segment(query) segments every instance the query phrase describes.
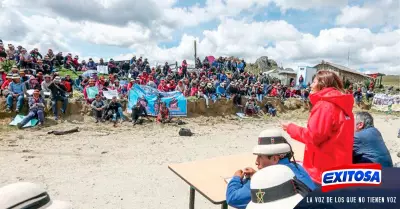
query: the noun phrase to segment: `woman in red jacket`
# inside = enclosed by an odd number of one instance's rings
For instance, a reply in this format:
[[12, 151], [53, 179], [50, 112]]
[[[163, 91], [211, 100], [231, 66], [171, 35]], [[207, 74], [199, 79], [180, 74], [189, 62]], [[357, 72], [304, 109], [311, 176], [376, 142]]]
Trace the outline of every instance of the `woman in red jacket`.
[[312, 91], [309, 98], [313, 106], [308, 120], [308, 124], [306, 128], [301, 127], [292, 123], [282, 125], [283, 128], [292, 138], [305, 144], [305, 148], [303, 165], [315, 183], [321, 184], [321, 176], [324, 171], [333, 167], [349, 164], [352, 164], [352, 155], [354, 131], [354, 116], [352, 112], [354, 101], [353, 95], [344, 93], [343, 83], [335, 73], [330, 71], [318, 71], [311, 86]]

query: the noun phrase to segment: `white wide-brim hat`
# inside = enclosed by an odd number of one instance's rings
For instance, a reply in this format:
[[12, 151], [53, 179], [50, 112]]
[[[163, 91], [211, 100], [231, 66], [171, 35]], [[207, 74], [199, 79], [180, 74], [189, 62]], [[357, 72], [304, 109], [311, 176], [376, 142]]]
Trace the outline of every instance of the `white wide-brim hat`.
[[264, 209], [268, 208], [275, 209], [293, 209], [303, 198], [308, 192], [306, 192], [308, 188], [301, 183], [296, 179], [293, 171], [286, 165], [275, 165], [269, 166], [260, 170], [253, 175], [250, 185], [252, 198], [251, 202], [247, 205], [246, 209]]
[[0, 208], [18, 209], [27, 207], [32, 204], [35, 204], [37, 209], [72, 209], [72, 207], [69, 203], [61, 201], [56, 200], [52, 200], [44, 188], [36, 184], [28, 182], [20, 182], [16, 183], [10, 184], [0, 188]]
[[278, 129], [270, 129], [262, 131], [259, 135], [257, 144], [253, 149], [253, 154], [256, 155], [269, 155], [267, 156], [275, 155], [284, 154], [288, 153], [292, 151], [290, 146], [280, 130]]

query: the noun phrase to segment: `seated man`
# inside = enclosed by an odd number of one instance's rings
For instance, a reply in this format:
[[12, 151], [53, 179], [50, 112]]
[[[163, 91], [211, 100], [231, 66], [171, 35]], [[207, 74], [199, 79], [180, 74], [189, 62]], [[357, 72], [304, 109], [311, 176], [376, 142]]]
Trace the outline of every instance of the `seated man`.
[[273, 117], [276, 116], [276, 108], [269, 102], [267, 102], [264, 107], [265, 107], [266, 111], [269, 115]]
[[17, 100], [16, 109], [15, 111], [18, 113], [21, 109], [23, 105], [24, 101], [24, 90], [25, 86], [21, 81], [20, 76], [17, 74], [13, 74], [12, 79], [13, 80], [9, 85], [8, 89], [7, 104], [6, 110], [7, 112], [11, 111], [11, 107], [12, 109], [14, 99]]
[[58, 77], [55, 77], [53, 81], [49, 86], [48, 88], [51, 90], [52, 110], [54, 115], [55, 120], [58, 120], [58, 113], [57, 106], [57, 102], [60, 101], [62, 102], [62, 106], [61, 111], [64, 115], [68, 104], [68, 99], [66, 96], [66, 90], [65, 86], [61, 84], [61, 78], [57, 76]]
[[92, 102], [91, 106], [93, 111], [93, 115], [95, 118], [95, 123], [98, 123], [100, 119], [101, 120], [102, 120], [103, 114], [103, 112], [106, 106], [104, 102], [99, 94], [98, 94], [95, 96], [95, 100]]
[[49, 75], [44, 75], [44, 81], [42, 81], [41, 86], [42, 91], [42, 95], [45, 95], [45, 98], [48, 98], [51, 94], [51, 90], [49, 89], [49, 85], [52, 83], [51, 78], [51, 76]]
[[171, 120], [170, 114], [165, 102], [161, 102], [161, 104], [158, 115], [157, 116], [157, 122], [164, 123], [169, 123]]
[[[290, 145], [282, 135], [280, 130], [272, 129], [274, 130], [265, 130], [260, 133], [258, 140], [258, 145], [255, 146], [252, 153], [257, 156], [256, 163], [258, 170], [259, 170], [272, 165], [284, 165], [290, 168], [294, 173], [297, 179], [307, 186], [310, 190], [314, 190], [315, 186], [311, 178], [304, 168], [294, 161], [290, 161], [294, 153], [293, 153]], [[234, 175], [230, 182], [228, 183], [226, 197], [227, 204], [235, 208], [244, 209], [251, 200], [250, 182], [252, 177], [256, 172], [253, 168], [247, 168], [244, 170], [238, 170]]]
[[255, 102], [253, 98], [251, 98], [246, 102], [245, 106], [245, 110], [244, 111], [246, 116], [252, 116], [256, 114], [257, 113], [256, 110], [255, 106], [256, 106]]
[[105, 110], [104, 117], [106, 120], [111, 119], [111, 120], [114, 124], [114, 127], [116, 127], [117, 121], [119, 119], [121, 119], [121, 123], [124, 118], [124, 116], [122, 112], [122, 105], [117, 101], [117, 97], [115, 96], [114, 96], [111, 101], [108, 105]]
[[37, 117], [39, 121], [39, 124], [37, 125], [42, 126], [44, 123], [44, 116], [45, 102], [43, 98], [41, 97], [40, 92], [38, 89], [35, 89], [33, 93], [33, 96], [29, 98], [29, 112], [28, 114], [21, 122], [17, 124], [17, 126], [19, 129], [23, 127], [31, 120]]
[[136, 125], [138, 122], [139, 117], [148, 117], [147, 113], [146, 108], [140, 101], [137, 101], [136, 105], [132, 108], [132, 121], [133, 125]]
[[353, 152], [353, 164], [362, 163], [378, 163], [382, 165], [382, 167], [393, 167], [393, 163], [389, 152], [386, 146], [381, 134], [378, 129], [374, 127], [373, 117], [367, 112], [357, 112], [355, 115], [355, 130]]

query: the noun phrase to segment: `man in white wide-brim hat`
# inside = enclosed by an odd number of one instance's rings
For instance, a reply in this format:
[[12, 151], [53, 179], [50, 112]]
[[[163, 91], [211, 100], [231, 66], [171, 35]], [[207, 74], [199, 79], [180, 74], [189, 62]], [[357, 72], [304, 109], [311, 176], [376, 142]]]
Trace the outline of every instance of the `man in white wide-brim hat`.
[[[290, 160], [293, 156], [293, 152], [290, 145], [283, 135], [280, 129], [269, 129], [261, 132], [258, 138], [258, 143], [253, 149], [253, 154], [257, 156], [255, 164], [257, 165], [258, 170], [274, 165], [283, 165], [289, 168], [295, 174], [297, 179], [302, 182], [311, 190], [315, 190], [315, 186], [309, 175], [303, 167], [295, 162]], [[226, 200], [229, 205], [235, 208], [244, 209], [251, 200], [250, 183], [252, 177], [257, 171], [249, 167], [242, 170], [236, 171], [231, 181], [228, 183], [226, 196]]]
[[29, 208], [36, 209], [73, 209], [69, 203], [55, 200], [51, 200], [51, 199], [47, 192], [40, 186], [36, 184], [27, 182], [17, 182], [19, 183], [10, 184], [0, 188], [0, 208], [13, 209]]
[[308, 187], [296, 178], [296, 176], [292, 170], [288, 167], [283, 165], [273, 165], [262, 169], [253, 175], [250, 187], [251, 189], [251, 201], [246, 208], [247, 209], [293, 209], [310, 191]]

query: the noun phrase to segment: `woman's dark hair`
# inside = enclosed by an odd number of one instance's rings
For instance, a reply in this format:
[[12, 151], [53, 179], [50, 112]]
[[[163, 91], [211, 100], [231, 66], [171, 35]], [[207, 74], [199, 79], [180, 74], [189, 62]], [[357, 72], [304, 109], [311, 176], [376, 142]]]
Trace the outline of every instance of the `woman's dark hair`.
[[334, 88], [343, 93], [345, 92], [344, 89], [343, 82], [340, 78], [335, 72], [326, 70], [322, 70], [318, 71], [315, 77], [317, 79], [318, 83], [316, 87], [320, 90], [331, 87]]

